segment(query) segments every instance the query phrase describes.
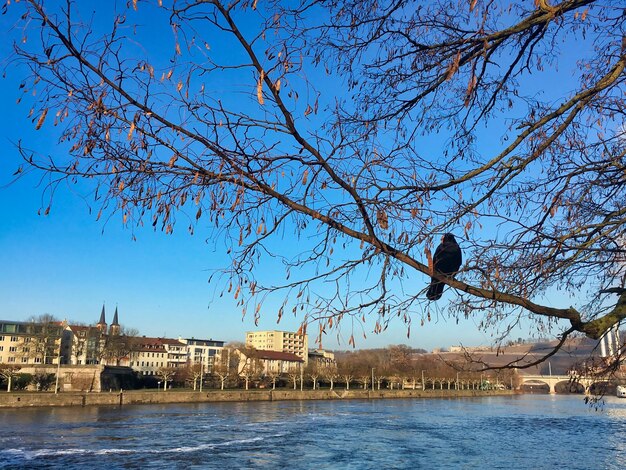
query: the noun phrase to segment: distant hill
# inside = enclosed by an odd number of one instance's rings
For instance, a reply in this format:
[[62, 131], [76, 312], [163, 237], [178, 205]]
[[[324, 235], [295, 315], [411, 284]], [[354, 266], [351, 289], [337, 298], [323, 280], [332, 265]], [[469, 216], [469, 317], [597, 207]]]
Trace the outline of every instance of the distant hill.
[[[587, 360], [592, 356], [598, 354], [597, 347], [598, 341], [584, 337], [569, 339], [557, 353], [538, 364], [519, 370], [520, 374], [545, 374], [564, 375], [576, 365]], [[502, 366], [514, 363], [519, 360], [518, 365], [528, 365], [540, 360], [550, 353], [557, 345], [559, 341], [542, 341], [535, 343], [525, 343], [508, 346], [499, 350], [473, 349], [468, 349], [475, 361], [483, 362], [491, 366]], [[442, 357], [452, 361], [456, 355], [459, 360], [463, 358], [463, 354], [456, 352], [452, 353], [440, 353]]]
[[[465, 352], [470, 354], [475, 362], [490, 366], [499, 367], [509, 365], [525, 365], [529, 366], [518, 370], [520, 374], [533, 375], [541, 374], [566, 375], [575, 366], [587, 361], [592, 357], [599, 355], [598, 341], [583, 337], [568, 339], [558, 352], [551, 356], [546, 358], [559, 343], [555, 340], [542, 340], [535, 342], [523, 341], [500, 348], [480, 347], [470, 348], [452, 347], [450, 351], [441, 351], [437, 350], [430, 352], [420, 348], [414, 348], [404, 345], [397, 345], [384, 348], [333, 351], [338, 363], [358, 356], [366, 363], [373, 363], [374, 359], [386, 358], [392, 348], [399, 348], [403, 350], [415, 360], [422, 358], [452, 362], [465, 362]], [[536, 362], [540, 362], [535, 365], [529, 365]]]

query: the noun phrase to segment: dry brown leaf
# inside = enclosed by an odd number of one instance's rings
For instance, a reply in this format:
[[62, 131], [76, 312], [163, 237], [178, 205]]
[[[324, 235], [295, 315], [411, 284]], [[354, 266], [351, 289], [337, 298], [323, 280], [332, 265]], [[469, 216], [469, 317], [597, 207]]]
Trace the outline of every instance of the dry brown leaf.
[[434, 266], [433, 259], [431, 251], [427, 245], [424, 250], [427, 259], [428, 267], [430, 274], [432, 275], [434, 271]]
[[264, 75], [264, 71], [261, 71], [260, 77], [258, 82], [257, 85], [257, 98], [260, 105], [264, 104], [263, 92], [262, 91], [262, 86], [265, 74]]
[[378, 224], [383, 230], [387, 230], [389, 225], [388, 222], [388, 217], [385, 211], [380, 209], [377, 213], [377, 220]]
[[48, 108], [47, 108], [43, 110], [42, 113], [39, 118], [36, 125], [36, 130], [39, 130], [42, 126], [46, 118], [48, 112]]
[[460, 63], [461, 55], [460, 50], [456, 55], [454, 59], [450, 64], [446, 72], [446, 76], [445, 78], [446, 80], [450, 80], [454, 74], [458, 71]]

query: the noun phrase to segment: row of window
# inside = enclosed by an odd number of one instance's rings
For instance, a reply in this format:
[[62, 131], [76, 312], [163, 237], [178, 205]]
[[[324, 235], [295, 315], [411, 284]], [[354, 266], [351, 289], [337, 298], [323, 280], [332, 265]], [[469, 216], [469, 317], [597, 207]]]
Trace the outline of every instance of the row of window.
[[[11, 336], [10, 339], [11, 342], [15, 342], [19, 341], [19, 337], [15, 336]], [[1, 335], [0, 336], [0, 341], [5, 341], [5, 336]], [[30, 338], [26, 338], [25, 341], [25, 342], [29, 342], [30, 340]]]
[[145, 361], [141, 361], [141, 363], [138, 362], [140, 361], [134, 362], [130, 361], [130, 367], [163, 367], [165, 363], [163, 362]]
[[[14, 356], [9, 356], [6, 360], [6, 361], [0, 356], [0, 363], [7, 362], [5, 363], [16, 363], [18, 359]], [[20, 362], [24, 364], [26, 364], [30, 361], [28, 357], [22, 357]], [[38, 364], [42, 363], [42, 359], [38, 357], [39, 358], [34, 358], [34, 363]]]
[[[17, 352], [18, 349], [17, 346], [10, 346], [9, 348], [9, 352]], [[31, 350], [27, 347], [23, 347], [22, 350], [24, 352], [28, 352]], [[3, 351], [4, 351], [4, 346], [0, 345], [0, 352]]]
[[[209, 358], [212, 358], [218, 355], [218, 351], [214, 350], [209, 350], [208, 353]], [[199, 362], [201, 358], [205, 356], [204, 354], [198, 353], [196, 352], [194, 357], [195, 357], [196, 362]]]
[[165, 357], [165, 353], [157, 353], [151, 352], [153, 353], [145, 353], [143, 354], [147, 357]]

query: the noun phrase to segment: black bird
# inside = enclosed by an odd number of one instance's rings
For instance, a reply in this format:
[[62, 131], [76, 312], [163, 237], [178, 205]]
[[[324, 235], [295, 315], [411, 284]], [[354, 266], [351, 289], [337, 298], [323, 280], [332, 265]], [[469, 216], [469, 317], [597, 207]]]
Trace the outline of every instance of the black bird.
[[[446, 233], [442, 238], [441, 244], [437, 248], [433, 260], [433, 268], [435, 272], [449, 276], [453, 276], [459, 269], [462, 263], [462, 253], [460, 248], [455, 239], [454, 235], [450, 233]], [[432, 277], [426, 296], [430, 300], [437, 300], [441, 298], [445, 284]]]

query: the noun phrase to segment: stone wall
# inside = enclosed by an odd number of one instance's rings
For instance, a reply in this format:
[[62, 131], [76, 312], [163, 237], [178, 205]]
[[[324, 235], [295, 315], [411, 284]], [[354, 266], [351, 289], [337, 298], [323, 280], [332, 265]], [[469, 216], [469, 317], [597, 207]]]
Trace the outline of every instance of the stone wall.
[[[19, 373], [27, 373], [34, 376], [38, 373], [42, 372], [56, 374], [59, 372], [59, 391], [66, 392], [95, 392], [117, 390], [134, 387], [136, 376], [133, 370], [128, 367], [122, 367], [98, 365], [63, 365], [58, 369], [56, 365], [41, 365], [33, 366], [29, 365], [20, 369]], [[35, 390], [36, 386], [32, 383], [29, 387], [30, 390]], [[53, 383], [52, 391], [55, 389]]]
[[378, 390], [374, 391], [352, 390], [284, 390], [230, 390], [226, 391], [212, 390], [202, 392], [196, 391], [122, 391], [94, 393], [61, 392], [57, 394], [46, 392], [22, 392], [0, 393], [0, 408], [20, 407], [113, 405], [187, 403], [299, 400], [369, 399], [416, 398], [448, 398], [475, 397], [499, 395], [512, 395], [511, 391], [433, 390]]

